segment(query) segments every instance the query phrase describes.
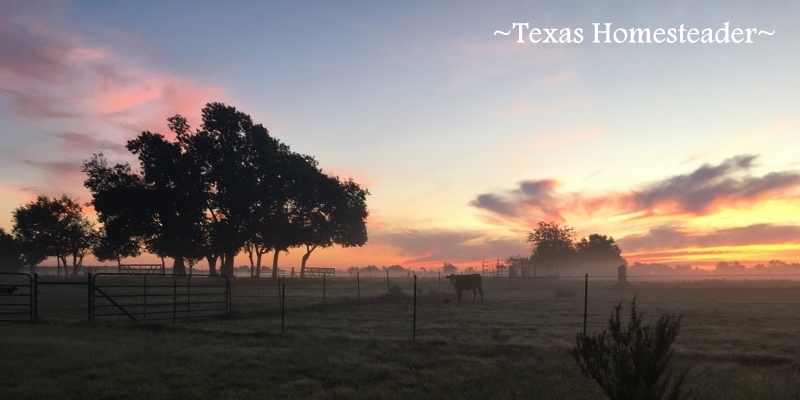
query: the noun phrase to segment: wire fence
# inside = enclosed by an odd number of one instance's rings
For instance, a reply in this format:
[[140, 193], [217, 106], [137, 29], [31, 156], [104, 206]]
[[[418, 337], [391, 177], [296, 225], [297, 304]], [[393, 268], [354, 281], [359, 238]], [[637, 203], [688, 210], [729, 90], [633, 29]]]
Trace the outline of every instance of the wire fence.
[[[629, 276], [622, 282], [615, 276], [577, 276], [506, 278], [484, 277], [481, 281], [482, 294], [465, 291], [461, 303], [457, 301], [453, 286], [447, 278], [439, 276], [415, 277], [371, 277], [351, 276], [307, 278], [238, 278], [230, 280], [160, 275], [126, 275], [101, 273], [90, 277], [31, 277], [26, 274], [0, 274], [0, 319], [5, 320], [171, 320], [218, 316], [233, 312], [234, 318], [219, 322], [244, 329], [264, 329], [300, 332], [321, 332], [361, 336], [473, 342], [477, 341], [522, 342], [534, 340], [549, 344], [572, 342], [578, 332], [594, 333], [605, 329], [614, 307], [621, 304], [627, 317], [632, 299], [646, 320], [653, 321], [663, 313], [678, 314], [682, 319], [682, 334], [678, 343], [690, 347], [718, 348], [720, 343], [743, 348], [778, 348], [797, 356], [800, 349], [794, 338], [800, 330], [800, 275], [765, 275], [756, 280], [752, 274], [706, 277], [701, 279], [696, 276]], [[13, 294], [4, 294], [2, 289], [16, 287]]]

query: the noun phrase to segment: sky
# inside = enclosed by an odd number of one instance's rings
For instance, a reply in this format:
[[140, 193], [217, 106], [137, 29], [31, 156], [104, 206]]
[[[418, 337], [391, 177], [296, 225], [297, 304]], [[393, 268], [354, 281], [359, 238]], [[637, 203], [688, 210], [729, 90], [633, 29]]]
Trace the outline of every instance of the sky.
[[[800, 261], [800, 73], [800, 3], [793, 1], [673, 1], [504, 1], [482, 2], [440, 1], [369, 2], [365, 1], [142, 1], [136, 2], [11, 0], [0, 3], [0, 227], [12, 231], [12, 211], [41, 195], [68, 195], [90, 202], [79, 166], [94, 153], [103, 152], [111, 162], [137, 162], [123, 145], [144, 130], [166, 133], [166, 117], [181, 113], [197, 128], [201, 109], [207, 102], [225, 102], [250, 115], [295, 151], [315, 156], [325, 172], [353, 179], [370, 190], [367, 246], [316, 250], [307, 265], [322, 267], [378, 266], [437, 267], [446, 262], [465, 267], [532, 251], [524, 239], [540, 220], [573, 227], [579, 238], [596, 232], [614, 237], [627, 261], [711, 267], [721, 260], [751, 265], [771, 260]], [[602, 30], [608, 24], [618, 39], [633, 29], [707, 29], [723, 40], [737, 29], [754, 29], [749, 43], [654, 43], [605, 42]], [[281, 256], [281, 267], [300, 266], [301, 249]]]

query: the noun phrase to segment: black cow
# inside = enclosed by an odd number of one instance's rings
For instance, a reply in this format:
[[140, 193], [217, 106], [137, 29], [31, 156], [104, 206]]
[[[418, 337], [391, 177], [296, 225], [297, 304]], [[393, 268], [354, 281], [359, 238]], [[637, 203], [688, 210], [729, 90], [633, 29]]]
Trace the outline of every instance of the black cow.
[[0, 294], [12, 295], [18, 288], [17, 286], [0, 286]]
[[462, 292], [465, 290], [473, 290], [473, 300], [474, 302], [478, 291], [481, 296], [481, 301], [483, 301], [483, 296], [481, 278], [481, 274], [459, 275], [452, 274], [447, 277], [453, 285], [459, 302], [461, 301]]

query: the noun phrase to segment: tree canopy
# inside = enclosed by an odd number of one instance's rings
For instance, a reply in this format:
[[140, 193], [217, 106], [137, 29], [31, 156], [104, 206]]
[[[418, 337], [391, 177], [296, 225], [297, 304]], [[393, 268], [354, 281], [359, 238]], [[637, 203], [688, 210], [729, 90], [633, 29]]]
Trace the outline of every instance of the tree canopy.
[[109, 165], [102, 153], [85, 162], [83, 170], [88, 176], [85, 185], [93, 194], [93, 204], [104, 227], [103, 241], [96, 251], [107, 259], [135, 255], [141, 243], [153, 254], [174, 258], [175, 273], [185, 273], [184, 261], [206, 257], [213, 275], [217, 260], [221, 259], [220, 273], [233, 277], [234, 258], [243, 248], [257, 255], [259, 276], [261, 255], [269, 251], [274, 251], [272, 277], [277, 276], [278, 254], [295, 247], [306, 246], [301, 275], [312, 250], [337, 244], [346, 247], [366, 244], [367, 191], [351, 180], [343, 180], [323, 173], [314, 157], [292, 152], [289, 147], [270, 135], [264, 126], [254, 123], [250, 116], [222, 103], [209, 103], [202, 111], [202, 125], [193, 131], [184, 117], [176, 115], [168, 119], [168, 126], [176, 138], [169, 140], [163, 135], [146, 131], [127, 143], [127, 147], [139, 160], [139, 170], [134, 172], [128, 164]]
[[46, 196], [40, 196], [34, 201], [18, 208], [13, 211], [13, 233], [22, 251], [23, 258], [28, 265], [36, 265], [50, 257], [56, 257], [67, 273], [68, 258], [71, 258], [72, 273], [77, 275], [82, 265], [83, 259], [97, 243], [98, 235], [94, 227], [94, 223], [83, 215], [80, 203], [66, 194], [59, 198], [50, 198]]
[[[555, 222], [539, 222], [534, 230], [528, 234], [527, 241], [532, 247], [532, 254], [530, 258], [539, 274], [552, 275], [572, 275], [583, 273], [615, 274], [617, 266], [627, 263], [621, 255], [621, 251], [613, 238], [605, 235], [593, 234], [576, 241], [574, 229], [565, 225], [561, 226]], [[517, 257], [510, 257], [509, 260], [520, 261]]]
[[0, 228], [0, 272], [17, 272], [22, 270], [25, 266], [25, 261], [23, 257], [23, 249], [19, 242], [10, 234], [6, 233], [4, 229]]

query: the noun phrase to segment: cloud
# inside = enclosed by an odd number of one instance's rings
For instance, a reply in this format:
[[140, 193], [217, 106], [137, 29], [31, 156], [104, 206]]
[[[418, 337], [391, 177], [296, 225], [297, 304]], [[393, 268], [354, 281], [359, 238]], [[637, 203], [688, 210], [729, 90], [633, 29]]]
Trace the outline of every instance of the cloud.
[[555, 189], [558, 185], [557, 181], [549, 179], [542, 180], [527, 180], [519, 183], [517, 188], [499, 193], [488, 193], [480, 194], [468, 204], [474, 207], [488, 211], [499, 216], [514, 219], [525, 219], [536, 218], [553, 219], [559, 221], [564, 220], [558, 206], [560, 201]]
[[94, 151], [101, 150], [109, 150], [121, 153], [127, 153], [127, 150], [123, 144], [101, 139], [96, 139], [87, 134], [76, 132], [66, 132], [64, 133], [53, 135], [62, 139], [63, 139], [62, 148], [69, 150], [90, 150]]
[[747, 226], [721, 229], [705, 232], [688, 232], [675, 227], [663, 226], [653, 228], [643, 235], [634, 235], [625, 237], [618, 240], [619, 246], [624, 251], [647, 251], [671, 249], [680, 249], [693, 247], [702, 248], [730, 246], [741, 246], [765, 244], [775, 244], [800, 243], [800, 225], [754, 224]]
[[[14, 6], [0, 5], [0, 102], [7, 106], [0, 112], [0, 117], [13, 125], [28, 127], [23, 136], [11, 130], [0, 133], [0, 140], [8, 144], [0, 150], [0, 158], [37, 169], [33, 181], [26, 181], [24, 185], [34, 187], [48, 187], [53, 190], [83, 193], [79, 161], [65, 161], [65, 150], [76, 159], [87, 159], [93, 152], [108, 151], [129, 155], [123, 144], [143, 130], [162, 132], [168, 135], [166, 118], [175, 114], [185, 115], [192, 126], [198, 126], [200, 118], [199, 111], [207, 102], [226, 101], [225, 91], [221, 87], [197, 83], [193, 79], [175, 74], [147, 62], [151, 57], [136, 50], [124, 52], [118, 48], [94, 45], [70, 29], [63, 10], [51, 2], [39, 4], [21, 2]], [[0, 178], [0, 184], [11, 184], [13, 177]], [[19, 135], [21, 140], [5, 140], [12, 135]]]
[[[562, 222], [572, 216], [584, 216], [604, 212], [614, 215], [635, 215], [639, 218], [657, 215], [667, 216], [704, 215], [722, 208], [733, 208], [750, 205], [769, 198], [792, 196], [800, 186], [800, 173], [793, 171], [770, 172], [762, 176], [752, 176], [750, 172], [758, 157], [754, 155], [739, 155], [725, 160], [717, 165], [704, 164], [690, 173], [678, 175], [643, 185], [643, 188], [620, 192], [611, 192], [590, 196], [574, 193], [561, 193], [557, 191], [558, 183], [551, 179], [521, 181], [516, 188], [492, 193], [481, 193], [468, 204], [485, 211], [499, 223], [523, 224], [527, 226], [536, 221], [547, 220]], [[669, 232], [654, 232], [665, 235]]]
[[370, 242], [375, 244], [388, 246], [396, 249], [401, 256], [408, 257], [401, 263], [405, 264], [424, 264], [449, 262], [453, 263], [466, 262], [473, 262], [484, 259], [488, 256], [504, 258], [511, 254], [519, 254], [528, 251], [528, 247], [520, 238], [487, 238], [483, 232], [477, 231], [431, 230], [404, 230], [385, 232], [371, 235]]
[[752, 167], [758, 156], [750, 155], [740, 155], [726, 160], [716, 166], [705, 164], [689, 174], [677, 175], [650, 185], [644, 189], [633, 193], [632, 198], [633, 205], [639, 209], [652, 210], [663, 205], [672, 208], [671, 212], [699, 214], [721, 205], [739, 202], [753, 202], [770, 195], [784, 192], [788, 189], [794, 189], [800, 186], [800, 172], [773, 172], [761, 177], [756, 177], [745, 175]]
[[81, 38], [68, 31], [55, 28], [41, 22], [8, 13], [0, 14], [0, 97], [7, 98], [13, 116], [38, 121], [75, 119], [90, 123], [104, 121], [123, 128], [132, 125], [150, 125], [157, 120], [160, 126], [138, 126], [137, 132], [147, 129], [163, 128], [167, 117], [176, 113], [194, 116], [206, 102], [222, 100], [223, 92], [219, 87], [198, 84], [189, 79], [139, 64], [145, 56], [133, 54], [128, 59], [109, 49], [88, 44]]
[[76, 176], [83, 176], [81, 171], [82, 163], [77, 161], [51, 161], [29, 160], [27, 159], [22, 161], [23, 164], [37, 168], [45, 171], [52, 175], [63, 178], [68, 178]]

